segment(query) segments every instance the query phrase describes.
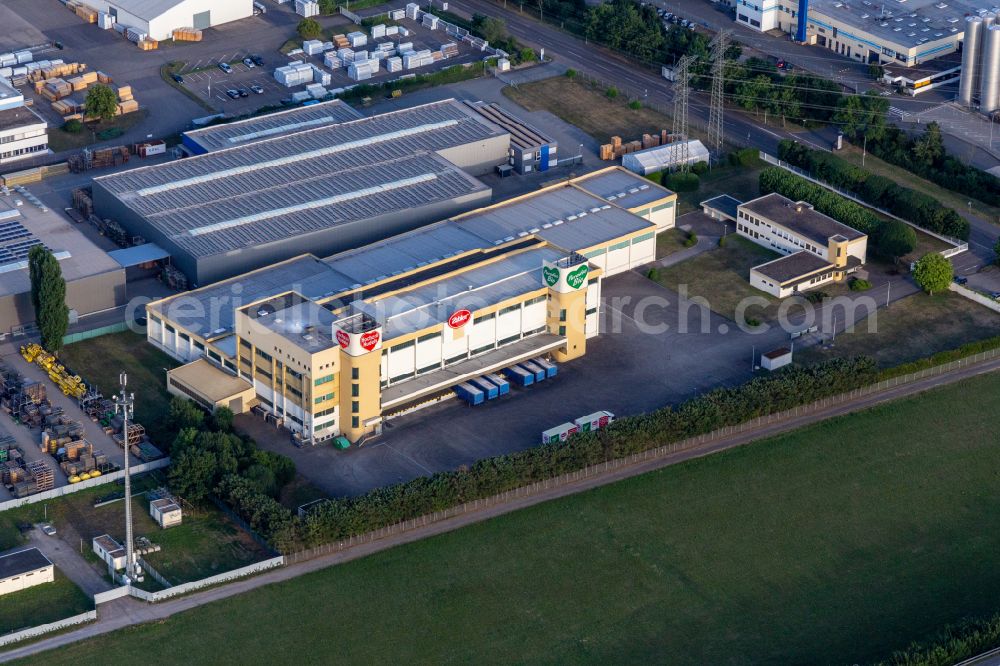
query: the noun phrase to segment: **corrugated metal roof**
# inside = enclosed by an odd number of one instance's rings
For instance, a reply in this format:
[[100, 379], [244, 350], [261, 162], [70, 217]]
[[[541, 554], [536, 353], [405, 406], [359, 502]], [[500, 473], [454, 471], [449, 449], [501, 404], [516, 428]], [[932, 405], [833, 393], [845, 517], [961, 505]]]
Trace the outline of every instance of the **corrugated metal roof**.
[[185, 132], [185, 136], [194, 141], [208, 151], [216, 151], [248, 144], [249, 142], [275, 138], [320, 127], [361, 119], [364, 116], [342, 100], [332, 100], [324, 103], [301, 107], [197, 130]]
[[[109, 0], [108, 5], [116, 7], [147, 21], [152, 20], [179, 5], [189, 1], [187, 0]], [[207, 9], [210, 3], [205, 3]]]
[[154, 243], [147, 243], [145, 244], [121, 249], [108, 252], [108, 256], [115, 260], [124, 268], [132, 267], [141, 264], [164, 259], [170, 256], [168, 252]]
[[[131, 170], [94, 180], [193, 256], [212, 256], [350, 222], [374, 218], [391, 212], [484, 191], [487, 187], [433, 152], [506, 134], [454, 100], [440, 102], [345, 123], [301, 132], [165, 164]], [[401, 179], [431, 175], [409, 185], [397, 186]], [[368, 192], [370, 187], [388, 186], [380, 191]]]
[[612, 201], [617, 205], [626, 208], [633, 208], [651, 203], [669, 196], [674, 193], [669, 190], [652, 183], [644, 177], [622, 169], [615, 169], [597, 173], [592, 176], [584, 176], [574, 182], [577, 186], [599, 197]]

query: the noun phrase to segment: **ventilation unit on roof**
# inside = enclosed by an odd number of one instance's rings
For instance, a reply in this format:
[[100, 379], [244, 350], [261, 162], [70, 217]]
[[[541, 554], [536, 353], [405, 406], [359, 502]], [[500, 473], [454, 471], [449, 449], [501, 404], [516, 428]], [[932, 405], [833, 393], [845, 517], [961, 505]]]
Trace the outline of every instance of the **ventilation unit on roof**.
[[503, 239], [506, 242], [512, 241], [514, 240], [514, 236], [508, 236]]
[[606, 204], [601, 207], [601, 210], [607, 210], [611, 208], [611, 206], [607, 204]]
[[640, 191], [641, 190], [644, 190], [649, 189], [650, 186], [647, 184], [643, 184], [639, 186]]
[[356, 283], [351, 286], [351, 289], [360, 289], [362, 286], [362, 284], [358, 283]]
[[539, 232], [541, 230], [537, 227], [533, 227], [528, 230], [528, 233], [534, 234]]
[[564, 221], [560, 219], [553, 222], [553, 226], [558, 226], [564, 223]]
[[553, 226], [552, 223], [544, 223], [542, 226], [543, 229], [548, 229], [552, 227]]
[[612, 201], [616, 200], [618, 198], [617, 195], [611, 195], [605, 198], [608, 199], [606, 200]]
[[567, 218], [568, 221], [572, 221], [577, 219], [577, 216], [575, 215], [571, 215], [567, 216]]
[[866, 19], [870, 18], [870, 15], [866, 13], [863, 13], [861, 17], [862, 19]]
[[592, 213], [596, 213], [600, 211], [601, 210], [600, 207], [594, 207], [590, 209], [591, 214]]
[[889, 24], [886, 22], [884, 22], [880, 24], [880, 27], [889, 27]]
[[588, 213], [585, 211], [581, 211], [581, 212], [577, 214], [577, 218], [581, 218], [587, 216]]
[[528, 235], [528, 233], [524, 231], [521, 231], [517, 233], [518, 237], [524, 237]]
[[895, 32], [901, 32], [902, 28], [898, 27], [897, 27], [892, 30]]
[[502, 244], [504, 242], [501, 240], [495, 240], [493, 243], [495, 246], [498, 245]]
[[619, 198], [623, 198], [627, 195], [626, 194], [625, 192], [621, 192], [616, 196]]
[[915, 37], [916, 35], [916, 33], [915, 32], [911, 32], [906, 35], [909, 37]]

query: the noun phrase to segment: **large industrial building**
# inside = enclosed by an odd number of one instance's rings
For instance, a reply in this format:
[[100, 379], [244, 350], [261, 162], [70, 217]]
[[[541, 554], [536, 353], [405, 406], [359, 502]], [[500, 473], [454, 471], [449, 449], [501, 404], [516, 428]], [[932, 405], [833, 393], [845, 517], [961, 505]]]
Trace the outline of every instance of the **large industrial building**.
[[49, 151], [48, 147], [47, 122], [29, 107], [25, 103], [22, 93], [7, 83], [5, 78], [0, 77], [0, 165]]
[[346, 102], [337, 99], [317, 104], [302, 106], [278, 112], [189, 131], [182, 133], [182, 146], [192, 156], [247, 145], [256, 141], [278, 138], [299, 132], [361, 119], [363, 116]]
[[9, 195], [0, 195], [0, 341], [10, 334], [17, 334], [36, 320], [30, 294], [30, 280], [28, 268], [28, 253], [34, 245], [44, 245], [55, 254], [66, 282], [66, 302], [71, 311], [71, 319], [120, 306], [125, 303], [125, 269], [71, 225], [61, 214], [42, 208], [28, 199], [25, 192], [14, 192]]
[[[281, 124], [260, 129], [257, 133], [277, 132], [275, 136], [173, 162], [136, 169], [94, 179], [94, 207], [101, 216], [114, 219], [132, 233], [161, 246], [194, 285], [203, 285], [308, 252], [323, 256], [385, 238], [489, 203], [493, 191], [474, 176], [486, 173], [507, 161], [511, 135], [453, 99], [356, 120], [287, 133]], [[210, 147], [233, 138], [226, 126], [194, 137], [198, 145]]]
[[199, 29], [205, 29], [233, 21], [253, 16], [253, 0], [87, 0], [87, 4], [99, 11], [109, 14], [113, 21], [136, 29], [147, 34], [151, 38], [157, 40], [171, 39], [174, 29], [187, 27]]
[[825, 48], [857, 61], [911, 67], [959, 50], [963, 35], [965, 17], [984, 11], [983, 4], [969, 0], [908, 0], [901, 2], [817, 0], [729, 0], [736, 11], [736, 21], [761, 32], [777, 29], [790, 34], [797, 41]]
[[308, 442], [342, 435], [354, 441], [381, 429], [383, 420], [444, 398], [461, 382], [546, 354], [560, 362], [584, 355], [588, 339], [598, 334], [601, 279], [655, 260], [656, 233], [674, 227], [676, 194], [616, 166], [320, 260], [309, 253], [191, 292], [148, 304], [147, 341], [188, 365], [168, 373], [171, 390], [191, 397], [210, 409], [224, 404], [241, 411], [257, 406]]

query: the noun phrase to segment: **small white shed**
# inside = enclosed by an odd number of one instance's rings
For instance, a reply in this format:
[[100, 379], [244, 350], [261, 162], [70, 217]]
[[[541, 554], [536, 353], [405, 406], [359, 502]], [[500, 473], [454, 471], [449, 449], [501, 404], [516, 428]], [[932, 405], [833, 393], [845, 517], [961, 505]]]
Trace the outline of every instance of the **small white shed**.
[[182, 524], [182, 509], [177, 503], [170, 499], [166, 498], [153, 500], [150, 504], [149, 512], [152, 518], [164, 529]]

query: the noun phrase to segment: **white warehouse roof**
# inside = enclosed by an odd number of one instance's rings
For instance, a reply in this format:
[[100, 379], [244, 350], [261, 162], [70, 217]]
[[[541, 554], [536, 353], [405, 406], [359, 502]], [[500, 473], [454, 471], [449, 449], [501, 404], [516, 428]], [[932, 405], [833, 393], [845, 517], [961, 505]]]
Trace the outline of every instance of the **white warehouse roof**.
[[[671, 143], [623, 155], [622, 160], [622, 166], [637, 174], [646, 175], [681, 165], [680, 164], [677, 149], [678, 143]], [[687, 145], [688, 158], [685, 163], [692, 164], [702, 161], [708, 162], [710, 158], [709, 151], [699, 140], [688, 140]]]

